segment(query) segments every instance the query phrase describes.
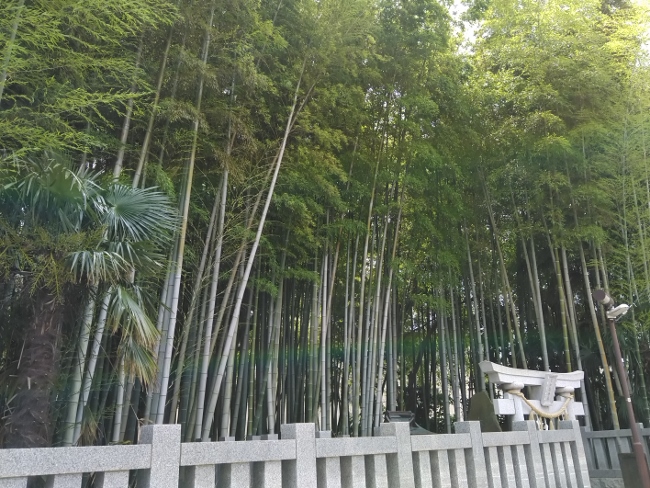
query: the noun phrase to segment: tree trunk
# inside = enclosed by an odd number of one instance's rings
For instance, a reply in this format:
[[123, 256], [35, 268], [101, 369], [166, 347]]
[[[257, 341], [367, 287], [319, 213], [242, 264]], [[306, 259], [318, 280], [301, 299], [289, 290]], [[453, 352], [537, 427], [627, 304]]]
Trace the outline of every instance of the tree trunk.
[[53, 427], [51, 420], [51, 393], [58, 374], [59, 349], [61, 344], [62, 308], [53, 293], [46, 288], [42, 288], [33, 295], [27, 298], [32, 307], [30, 324], [27, 330], [22, 353], [17, 370], [17, 387], [15, 396], [12, 402], [12, 409], [7, 419], [6, 425], [5, 448], [26, 448], [49, 447], [52, 441]]

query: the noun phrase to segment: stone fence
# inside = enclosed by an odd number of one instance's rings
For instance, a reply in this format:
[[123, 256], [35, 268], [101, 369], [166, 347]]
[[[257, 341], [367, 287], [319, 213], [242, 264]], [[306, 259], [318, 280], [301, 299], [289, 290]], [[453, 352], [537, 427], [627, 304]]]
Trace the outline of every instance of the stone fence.
[[560, 421], [559, 430], [538, 431], [533, 421], [515, 422], [513, 432], [482, 433], [478, 422], [455, 423], [456, 434], [410, 436], [408, 423], [382, 423], [377, 436], [362, 438], [331, 438], [329, 432], [317, 432], [314, 424], [282, 425], [281, 439], [273, 438], [263, 440], [180, 443], [180, 425], [157, 425], [143, 427], [139, 445], [34, 449], [0, 449], [0, 488], [26, 488], [30, 478], [47, 476], [47, 488], [126, 488], [130, 486], [141, 488], [338, 488], [356, 487], [371, 488], [471, 487], [490, 488], [502, 487], [543, 488], [559, 487], [576, 488], [591, 487], [580, 428], [576, 421]]
[[[626, 429], [606, 431], [588, 431], [583, 429], [583, 441], [591, 479], [599, 481], [598, 486], [622, 486], [622, 473], [619, 458], [619, 453], [632, 453], [632, 438], [630, 429]], [[644, 449], [646, 454], [646, 458], [650, 459], [650, 428], [643, 428], [642, 424], [639, 424]], [[621, 481], [614, 484], [615, 479]]]

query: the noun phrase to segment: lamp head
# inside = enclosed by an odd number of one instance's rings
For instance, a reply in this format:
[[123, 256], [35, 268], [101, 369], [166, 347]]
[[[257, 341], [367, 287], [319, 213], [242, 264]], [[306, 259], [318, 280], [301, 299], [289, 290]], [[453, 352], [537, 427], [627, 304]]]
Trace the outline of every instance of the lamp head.
[[609, 309], [610, 308], [614, 305], [614, 302], [612, 298], [603, 290], [598, 289], [600, 290], [595, 290], [593, 293], [593, 298], [598, 302], [604, 306]]
[[617, 319], [622, 316], [626, 314], [630, 307], [626, 304], [622, 304], [618, 306], [613, 308], [612, 308], [606, 312], [607, 317], [610, 319]]
[[621, 304], [615, 307], [614, 306], [614, 300], [603, 290], [595, 290], [593, 293], [593, 297], [596, 301], [605, 306], [606, 310], [606, 314], [608, 319], [616, 320], [626, 314], [630, 307], [626, 304]]

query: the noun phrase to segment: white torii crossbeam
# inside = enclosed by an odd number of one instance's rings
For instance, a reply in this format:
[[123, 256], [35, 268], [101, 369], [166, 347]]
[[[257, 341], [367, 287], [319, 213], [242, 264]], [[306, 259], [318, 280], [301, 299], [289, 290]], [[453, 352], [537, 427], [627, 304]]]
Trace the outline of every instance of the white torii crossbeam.
[[[490, 382], [498, 384], [504, 394], [504, 399], [494, 399], [495, 414], [500, 415], [514, 416], [513, 421], [524, 421], [524, 415], [529, 415], [533, 409], [530, 405], [546, 415], [551, 416], [564, 409], [566, 404], [566, 411], [565, 415], [567, 420], [575, 420], [576, 416], [584, 416], [584, 408], [581, 402], [575, 402], [573, 397], [575, 390], [580, 388], [585, 372], [579, 370], [568, 373], [556, 373], [507, 367], [488, 361], [483, 361], [479, 363], [482, 373], [488, 375]], [[525, 386], [529, 387], [530, 397], [524, 400], [522, 390]]]

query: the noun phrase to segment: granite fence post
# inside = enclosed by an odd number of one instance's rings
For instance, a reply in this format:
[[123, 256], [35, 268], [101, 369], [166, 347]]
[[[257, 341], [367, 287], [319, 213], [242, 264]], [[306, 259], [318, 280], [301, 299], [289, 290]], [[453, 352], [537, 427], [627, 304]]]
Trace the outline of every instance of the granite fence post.
[[574, 441], [570, 442], [570, 447], [578, 485], [585, 488], [591, 488], [587, 459], [583, 442], [582, 433], [578, 421], [574, 420], [568, 420], [566, 421], [559, 421], [559, 429], [569, 429], [573, 430], [574, 436]]
[[591, 439], [588, 438], [587, 433], [592, 431], [587, 427], [581, 427], [581, 436], [583, 441], [583, 445], [585, 452], [587, 463], [589, 470], [593, 470], [596, 469], [595, 459], [594, 458], [592, 446], [593, 443]]
[[[637, 424], [639, 431], [641, 435], [641, 442], [646, 458], [650, 458], [650, 451], [647, 444], [646, 439], [645, 440], [643, 434], [644, 424], [641, 422], [637, 422]], [[632, 451], [633, 453], [633, 448]]]
[[82, 485], [82, 473], [75, 473], [73, 474], [62, 474], [58, 475], [50, 476], [45, 484], [45, 488], [76, 488]]
[[129, 478], [129, 471], [119, 471], [115, 472], [108, 472], [100, 473], [96, 474], [96, 478], [95, 487], [100, 488], [119, 488], [123, 487], [128, 486]]
[[0, 488], [27, 488], [28, 477], [24, 477], [22, 478], [6, 478], [0, 479]]
[[[233, 462], [225, 464], [220, 464], [217, 466], [215, 480], [216, 478], [216, 486], [231, 487], [246, 487], [250, 486], [251, 476], [251, 464], [248, 462]], [[228, 436], [226, 437], [221, 437], [221, 442], [229, 443], [230, 442], [235, 442], [235, 436]]]
[[[341, 475], [342, 469], [340, 459], [339, 457], [328, 457], [317, 459], [317, 477], [320, 488], [341, 488], [342, 484]], [[331, 439], [331, 431], [319, 431], [315, 433], [318, 439]]]
[[393, 423], [384, 423], [380, 425], [380, 436], [395, 436], [397, 445], [397, 454], [387, 454], [387, 468], [389, 480], [389, 486], [396, 488], [415, 488], [415, 481], [412, 452], [410, 429], [409, 423], [403, 422], [397, 422]]
[[151, 444], [151, 469], [143, 472], [140, 479], [142, 484], [137, 485], [147, 488], [178, 488], [179, 484], [179, 475], [181, 444], [181, 427], [179, 423], [172, 425], [148, 425], [143, 427], [140, 435], [139, 444]]
[[316, 434], [315, 423], [307, 423], [305, 424], [290, 424], [281, 426], [281, 439], [295, 439], [296, 445], [296, 459], [283, 462], [282, 469], [283, 486], [290, 488], [317, 488], [316, 444], [315, 442]]
[[476, 421], [468, 421], [466, 422], [455, 422], [455, 431], [457, 434], [462, 433], [466, 433], [470, 434], [471, 440], [471, 449], [465, 449], [465, 462], [467, 467], [468, 481], [469, 488], [488, 488], [488, 480], [483, 441], [483, 435], [480, 428], [480, 422]]
[[186, 479], [185, 483], [188, 488], [214, 488], [216, 476], [216, 466], [212, 464], [210, 465], [201, 465], [188, 467]]
[[531, 488], [542, 488], [546, 486], [546, 476], [538, 435], [537, 427], [535, 421], [525, 421], [513, 422], [513, 431], [521, 431], [528, 432], [529, 438], [529, 442], [524, 448], [526, 463], [528, 471], [528, 477]]
[[[264, 462], [254, 462], [252, 465], [252, 471], [251, 486], [258, 488], [282, 488], [282, 461], [266, 461]], [[276, 434], [268, 434], [260, 437], [264, 440], [278, 440], [279, 436]]]

